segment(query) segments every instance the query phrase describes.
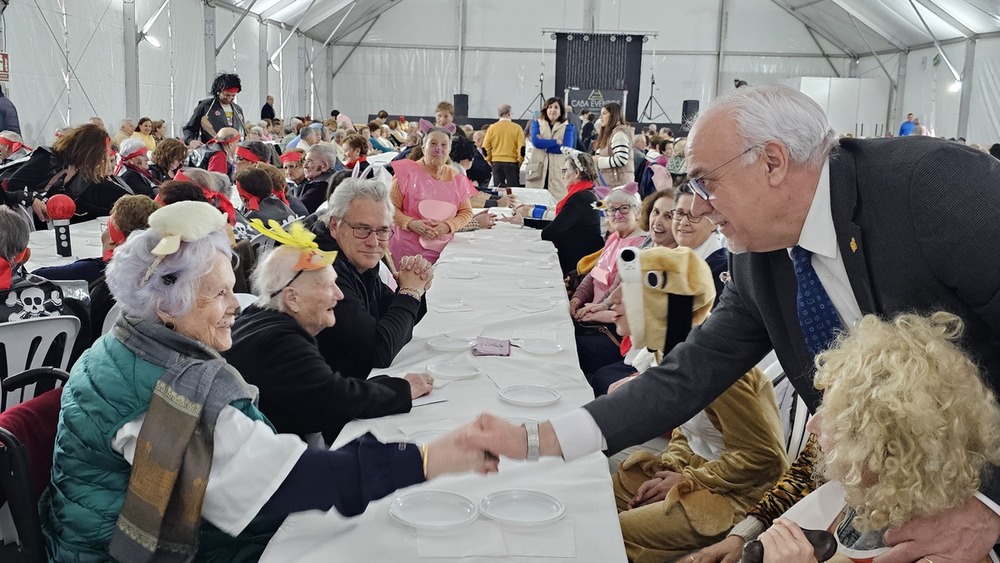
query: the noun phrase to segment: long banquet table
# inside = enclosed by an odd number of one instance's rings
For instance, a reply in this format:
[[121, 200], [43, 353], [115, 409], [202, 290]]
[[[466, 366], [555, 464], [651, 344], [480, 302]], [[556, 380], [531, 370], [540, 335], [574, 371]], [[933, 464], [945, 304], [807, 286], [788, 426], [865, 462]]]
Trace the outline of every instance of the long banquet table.
[[63, 257], [58, 255], [54, 230], [47, 230], [31, 231], [29, 239], [29, 247], [31, 251], [31, 255], [27, 265], [29, 271], [42, 267], [56, 266], [68, 264], [80, 258], [93, 258], [100, 257], [102, 252], [101, 242], [102, 224], [106, 225], [107, 217], [101, 217], [96, 219], [76, 224], [70, 225], [71, 256]]
[[[460, 360], [478, 365], [486, 373], [473, 378], [448, 382], [427, 397], [446, 401], [414, 407], [411, 413], [349, 423], [334, 447], [369, 431], [384, 441], [406, 441], [406, 436], [430, 429], [446, 430], [471, 421], [479, 412], [488, 411], [499, 416], [543, 420], [575, 408], [594, 398], [578, 366], [572, 327], [555, 252], [550, 242], [539, 241], [538, 231], [501, 224], [492, 230], [459, 234], [442, 253], [428, 297], [429, 311], [390, 368], [373, 372], [401, 376], [409, 372], [421, 372], [434, 362]], [[608, 563], [626, 560], [612, 492], [607, 459], [597, 452], [570, 464], [550, 457], [535, 464], [502, 459], [499, 473], [485, 477], [471, 474], [446, 476], [393, 494], [370, 504], [365, 514], [345, 520], [336, 511], [307, 513], [289, 517], [270, 543], [261, 561], [283, 562], [424, 561], [465, 557], [475, 561], [597, 561]], [[435, 535], [406, 526], [392, 519], [387, 510], [394, 497], [413, 490], [442, 490], [462, 494], [477, 505], [484, 495], [507, 489], [533, 489], [557, 497], [567, 508], [563, 520], [534, 530], [505, 529], [481, 515], [474, 524], [450, 535]], [[428, 339], [443, 334], [456, 337], [535, 338], [556, 339], [565, 349], [553, 355], [536, 355], [514, 347], [509, 357], [474, 357], [470, 351], [440, 352], [428, 348]], [[518, 407], [499, 400], [498, 388], [519, 384], [546, 385], [560, 393], [560, 401], [545, 407]]]

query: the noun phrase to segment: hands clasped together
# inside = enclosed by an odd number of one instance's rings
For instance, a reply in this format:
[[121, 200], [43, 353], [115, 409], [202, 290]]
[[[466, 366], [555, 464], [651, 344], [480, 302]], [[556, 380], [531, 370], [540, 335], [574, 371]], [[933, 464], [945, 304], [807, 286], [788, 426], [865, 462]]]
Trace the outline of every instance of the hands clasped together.
[[425, 219], [416, 219], [411, 221], [406, 228], [423, 238], [430, 239], [436, 239], [445, 236], [451, 232], [451, 227], [446, 222], [442, 222]]

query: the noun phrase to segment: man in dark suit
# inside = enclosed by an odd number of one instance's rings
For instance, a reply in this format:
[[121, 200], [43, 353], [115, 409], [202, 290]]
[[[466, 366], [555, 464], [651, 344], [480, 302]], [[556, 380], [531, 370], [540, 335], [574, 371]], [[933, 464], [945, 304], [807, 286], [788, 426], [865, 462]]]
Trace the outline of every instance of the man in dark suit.
[[[991, 243], [1000, 238], [1000, 192], [996, 188], [1000, 162], [956, 144], [928, 138], [845, 140], [838, 145], [821, 108], [802, 93], [777, 84], [741, 87], [718, 100], [697, 119], [688, 137], [687, 158], [692, 186], [698, 194], [691, 211], [716, 223], [732, 250], [731, 277], [712, 316], [658, 365], [616, 392], [534, 428], [516, 427], [490, 416], [481, 417], [480, 424], [491, 436], [482, 446], [507, 456], [560, 455], [569, 460], [602, 449], [614, 452], [677, 427], [716, 398], [772, 348], [798, 392], [813, 411], [821, 398], [812, 385], [814, 352], [827, 346], [807, 343], [797, 309], [797, 294], [803, 278], [802, 248], [813, 281], [822, 285], [840, 326], [849, 327], [865, 313], [890, 318], [902, 312], [951, 311], [965, 321], [965, 345], [996, 392], [1000, 386], [1000, 277]], [[953, 509], [911, 522], [886, 534], [886, 541], [895, 548], [878, 563], [907, 563], [921, 559], [978, 562], [1000, 537], [1000, 470], [985, 468], [979, 495]]]

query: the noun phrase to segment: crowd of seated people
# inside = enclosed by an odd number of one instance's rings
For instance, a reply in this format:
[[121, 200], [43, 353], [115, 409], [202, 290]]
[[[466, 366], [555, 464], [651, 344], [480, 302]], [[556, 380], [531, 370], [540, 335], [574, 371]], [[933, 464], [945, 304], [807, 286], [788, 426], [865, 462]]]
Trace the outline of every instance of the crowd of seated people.
[[[688, 178], [687, 141], [662, 127], [635, 131], [614, 103], [578, 132], [560, 98], [551, 98], [523, 137], [528, 153], [509, 155], [537, 172], [526, 185], [550, 192], [555, 205], [526, 205], [495, 185], [496, 136], [456, 122], [454, 106], [444, 101], [435, 108], [434, 122], [389, 118], [387, 111], [357, 124], [343, 113], [324, 119], [270, 117], [249, 123], [235, 100], [239, 77], [221, 75], [178, 139], [170, 137], [162, 120], [124, 120], [115, 135], [93, 122], [64, 129], [50, 146], [27, 147], [18, 134], [0, 131], [0, 296], [40, 287], [54, 313], [79, 315], [86, 326], [76, 345], [49, 487], [40, 507], [51, 560], [69, 555], [129, 560], [146, 548], [123, 528], [123, 519], [152, 511], [164, 519], [175, 519], [180, 487], [156, 504], [128, 476], [153, 464], [173, 470], [190, 456], [195, 478], [217, 483], [200, 493], [201, 514], [179, 530], [142, 518], [135, 528], [200, 556], [237, 560], [257, 556], [285, 516], [314, 508], [356, 515], [370, 501], [447, 471], [495, 471], [497, 462], [464, 439], [482, 429], [471, 425], [422, 448], [383, 443], [368, 434], [333, 452], [326, 451], [349, 421], [410, 412], [414, 400], [433, 391], [430, 374], [385, 375], [426, 314], [435, 261], [457, 233], [505, 221], [536, 230], [556, 247], [574, 325], [579, 366], [598, 395], [618, 393], [663, 357], [724, 298], [730, 265], [729, 243], [703, 208], [701, 177]], [[611, 471], [628, 560], [735, 561], [745, 542], [759, 537], [773, 561], [791, 561], [807, 551], [798, 527], [776, 518], [820, 484], [815, 467], [826, 468], [825, 478], [845, 480], [852, 468], [837, 464], [839, 457], [873, 445], [847, 443], [846, 393], [830, 368], [848, 353], [874, 355], [850, 330], [818, 362], [826, 409], [805, 449], [789, 468], [772, 383], [757, 369], [736, 372], [736, 384], [669, 434], [666, 449], [634, 451]], [[61, 193], [75, 201], [74, 224], [108, 217], [100, 256], [27, 272], [29, 231], [50, 227], [46, 200]], [[649, 308], [665, 310], [671, 291], [623, 279], [619, 260], [629, 246], [645, 262], [689, 265], [677, 275], [697, 287], [690, 326], [651, 328]], [[864, 320], [857, 333], [890, 342], [916, 331], [929, 348], [953, 346], [961, 330], [954, 318]], [[863, 531], [876, 534], [923, 513], [895, 508], [891, 499], [855, 502], [878, 487], [849, 481]], [[976, 425], [997, 415], [973, 388], [980, 412], [970, 413], [965, 447], [973, 458], [1000, 464], [996, 448], [976, 442]], [[208, 420], [171, 414], [159, 384], [206, 409]], [[90, 305], [62, 298], [58, 281], [87, 281]], [[177, 451], [149, 455], [179, 428], [185, 433]], [[217, 379], [218, 389], [190, 391], [187, 377]], [[254, 305], [238, 308], [233, 293], [254, 293]], [[78, 473], [102, 470], [102, 478], [81, 483]], [[9, 302], [0, 323], [19, 318]], [[631, 340], [636, 325], [644, 325], [641, 342]], [[322, 495], [306, 484], [328, 481]], [[227, 499], [252, 488], [237, 505]], [[116, 302], [123, 314], [107, 319]], [[866, 408], [882, 408], [867, 395]]]

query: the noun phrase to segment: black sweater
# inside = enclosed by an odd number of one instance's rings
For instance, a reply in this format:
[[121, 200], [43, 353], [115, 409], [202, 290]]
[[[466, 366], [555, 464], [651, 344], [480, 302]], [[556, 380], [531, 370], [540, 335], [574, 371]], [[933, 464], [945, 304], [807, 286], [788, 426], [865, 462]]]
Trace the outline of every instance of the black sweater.
[[260, 391], [259, 408], [280, 433], [293, 433], [302, 436], [320, 431], [328, 444], [333, 442], [346, 423], [356, 418], [374, 418], [391, 414], [410, 412], [411, 404], [410, 384], [405, 379], [382, 376], [367, 380], [344, 377], [330, 368], [319, 353], [315, 340], [290, 315], [250, 306], [238, 316], [232, 330], [233, 347], [222, 355], [242, 374], [246, 381], [257, 386]]
[[579, 192], [568, 199], [561, 212], [551, 221], [524, 219], [525, 226], [542, 229], [541, 238], [553, 242], [557, 250], [561, 269], [564, 275], [576, 269], [578, 260], [602, 249], [604, 245], [600, 232], [600, 214], [591, 205], [598, 200], [592, 189]]
[[[320, 351], [331, 368], [347, 377], [364, 378], [375, 368], [389, 367], [402, 347], [411, 340], [413, 328], [426, 312], [425, 300], [418, 301], [406, 295], [397, 295], [379, 279], [377, 267], [360, 274], [341, 251], [334, 263], [334, 268], [338, 275], [337, 282], [345, 297], [335, 307], [336, 325], [320, 332], [317, 338]], [[323, 251], [340, 251], [339, 246], [329, 233], [327, 225], [318, 221], [311, 228], [317, 235], [316, 242]]]

